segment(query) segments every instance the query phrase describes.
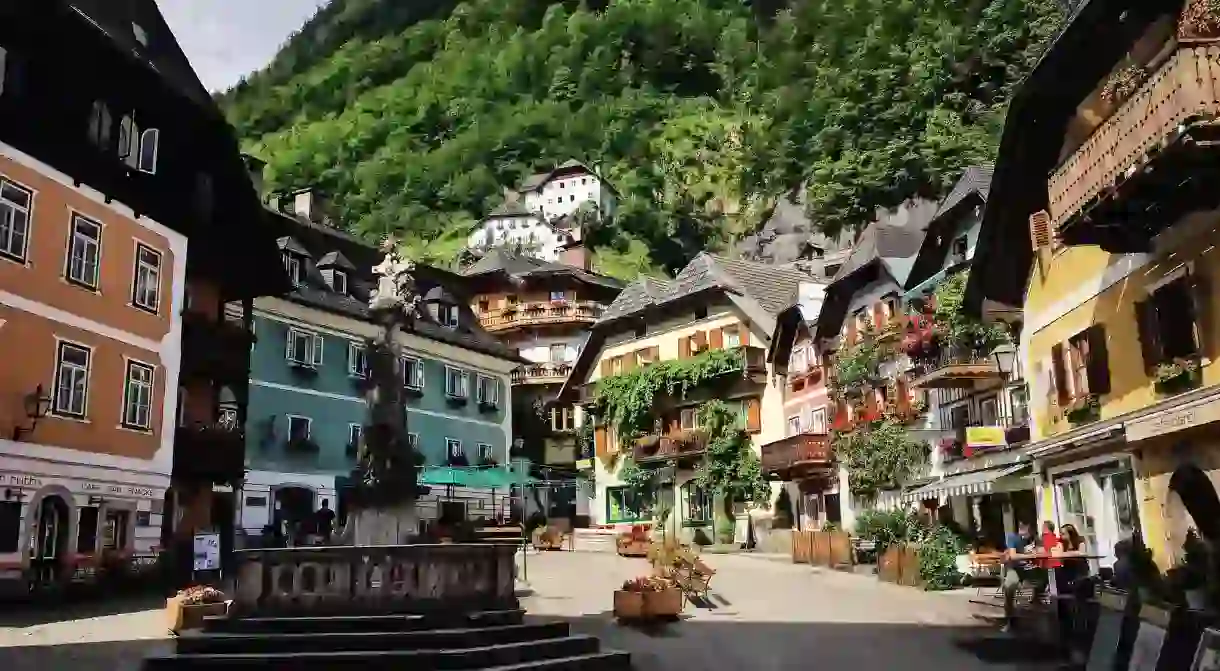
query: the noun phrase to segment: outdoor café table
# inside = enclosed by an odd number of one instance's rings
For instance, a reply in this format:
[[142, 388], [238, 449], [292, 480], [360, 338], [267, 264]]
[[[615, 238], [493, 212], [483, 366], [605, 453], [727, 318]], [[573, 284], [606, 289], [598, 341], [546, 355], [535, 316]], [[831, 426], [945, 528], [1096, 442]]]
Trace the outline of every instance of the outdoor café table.
[[[1044, 550], [1032, 553], [1018, 553], [1013, 555], [1012, 559], [1029, 560], [1041, 563], [1049, 559], [1061, 560], [1066, 559], [1074, 559], [1097, 560], [1105, 558], [1105, 555], [1099, 555], [1076, 551], [1056, 552], [1048, 554]], [[1052, 597], [1059, 597], [1058, 586], [1054, 567], [1047, 567], [1049, 592]]]

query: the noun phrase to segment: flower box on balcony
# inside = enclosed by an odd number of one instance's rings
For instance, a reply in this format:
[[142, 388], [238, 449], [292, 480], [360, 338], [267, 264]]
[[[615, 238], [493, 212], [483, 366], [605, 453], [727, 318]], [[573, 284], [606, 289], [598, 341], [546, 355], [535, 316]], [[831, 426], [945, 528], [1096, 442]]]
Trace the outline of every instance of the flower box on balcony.
[[1094, 395], [1086, 395], [1073, 400], [1063, 409], [1063, 416], [1070, 424], [1081, 424], [1096, 421], [1100, 418], [1100, 405], [1098, 397]]
[[1172, 362], [1159, 364], [1156, 368], [1154, 387], [1157, 392], [1163, 395], [1175, 395], [1198, 387], [1201, 383], [1200, 367], [1197, 361], [1186, 359], [1179, 359]]

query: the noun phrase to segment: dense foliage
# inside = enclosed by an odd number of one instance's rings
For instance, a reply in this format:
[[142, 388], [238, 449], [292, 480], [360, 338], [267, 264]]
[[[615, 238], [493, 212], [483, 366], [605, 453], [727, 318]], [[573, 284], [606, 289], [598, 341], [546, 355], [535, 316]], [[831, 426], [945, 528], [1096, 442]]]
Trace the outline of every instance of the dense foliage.
[[760, 461], [752, 446], [751, 438], [740, 425], [738, 414], [721, 401], [711, 401], [700, 406], [698, 414], [700, 424], [709, 436], [706, 457], [700, 465], [697, 477], [700, 488], [722, 499], [727, 509], [735, 501], [744, 501], [759, 505], [769, 503], [770, 489], [762, 473]]
[[909, 479], [914, 472], [926, 462], [928, 448], [926, 443], [912, 438], [901, 421], [888, 418], [844, 432], [832, 431], [832, 440], [836, 454], [842, 463], [849, 471], [849, 486], [853, 495], [871, 499], [881, 490], [895, 488]]
[[393, 230], [434, 254], [454, 253], [477, 218], [502, 199], [502, 188], [572, 157], [598, 167], [620, 191], [624, 200], [613, 221], [591, 236], [606, 263], [629, 275], [652, 266], [678, 268], [696, 251], [721, 248], [753, 226], [779, 194], [805, 184], [809, 213], [827, 231], [866, 224], [876, 207], [894, 205], [915, 194], [942, 194], [964, 166], [991, 158], [1006, 98], [1037, 57], [1060, 20], [1056, 0], [517, 0], [507, 3], [496, 0], [333, 0], [291, 39], [270, 66], [221, 96], [225, 108], [251, 151], [269, 161], [267, 179], [273, 190], [314, 184], [335, 197], [347, 227], [374, 236]]
[[998, 323], [985, 323], [968, 315], [962, 308], [968, 276], [966, 270], [954, 274], [937, 286], [934, 295], [933, 317], [937, 333], [944, 343], [957, 350], [970, 351], [986, 355], [999, 345], [1010, 341], [1005, 325]]
[[874, 542], [878, 553], [883, 553], [892, 545], [911, 545], [917, 548], [920, 578], [924, 589], [932, 591], [951, 589], [960, 585], [963, 577], [957, 568], [956, 558], [967, 551], [968, 546], [964, 538], [956, 533], [947, 525], [936, 523], [911, 511], [901, 510], [866, 510], [857, 517], [855, 531], [857, 536]]

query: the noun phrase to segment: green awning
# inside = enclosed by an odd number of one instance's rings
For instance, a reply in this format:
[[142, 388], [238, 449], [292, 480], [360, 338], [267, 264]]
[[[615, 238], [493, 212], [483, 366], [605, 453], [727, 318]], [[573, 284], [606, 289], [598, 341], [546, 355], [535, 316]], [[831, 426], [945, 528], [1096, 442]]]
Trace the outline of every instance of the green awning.
[[424, 485], [441, 486], [468, 486], [469, 476], [467, 472], [462, 469], [444, 466], [445, 467], [429, 467], [424, 469], [420, 475], [419, 482]]
[[507, 488], [513, 485], [539, 482], [535, 477], [515, 473], [507, 468], [499, 467], [480, 468], [439, 466], [424, 468], [419, 479], [420, 484], [435, 486], [459, 486], [475, 488]]

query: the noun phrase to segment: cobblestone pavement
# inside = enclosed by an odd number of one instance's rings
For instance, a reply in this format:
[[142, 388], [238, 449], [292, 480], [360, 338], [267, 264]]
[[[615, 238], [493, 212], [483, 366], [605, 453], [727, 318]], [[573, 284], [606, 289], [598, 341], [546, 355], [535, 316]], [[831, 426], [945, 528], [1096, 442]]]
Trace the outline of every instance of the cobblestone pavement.
[[[863, 671], [887, 671], [893, 669], [951, 669], [955, 671], [1036, 669], [1040, 667], [986, 663], [976, 654], [956, 645], [960, 641], [997, 640], [998, 635], [980, 627], [969, 601], [975, 590], [933, 593], [878, 582], [875, 576], [849, 574], [744, 555], [706, 555], [703, 560], [718, 571], [711, 583], [711, 607], [688, 604], [682, 620], [649, 633], [615, 624], [610, 614], [612, 591], [626, 579], [649, 572], [644, 559], [621, 558], [611, 553], [551, 552], [528, 556], [525, 605], [531, 615], [556, 617], [572, 621], [573, 629], [600, 636], [606, 647], [633, 652], [634, 667], [641, 671], [680, 669], [749, 669], [753, 671], [812, 669]], [[1009, 640], [999, 639], [1002, 647], [1011, 647]]]
[[[571, 621], [574, 630], [600, 636], [607, 648], [631, 651], [637, 671], [705, 669], [886, 671], [899, 668], [963, 671], [1034, 669], [985, 663], [954, 643], [961, 638], [980, 637], [967, 600], [974, 591], [935, 594], [879, 583], [875, 577], [819, 570], [755, 556], [707, 555], [704, 560], [718, 571], [712, 582], [711, 605], [687, 605], [683, 620], [648, 632], [615, 624], [610, 614], [612, 591], [626, 579], [648, 572], [647, 562], [600, 552], [530, 552], [518, 587], [530, 616]], [[0, 610], [0, 671], [136, 671], [145, 655], [171, 650], [160, 598], [34, 611], [26, 608]]]

